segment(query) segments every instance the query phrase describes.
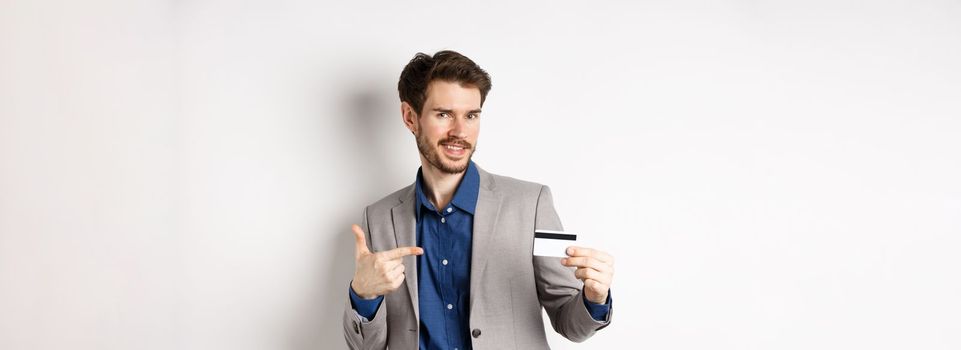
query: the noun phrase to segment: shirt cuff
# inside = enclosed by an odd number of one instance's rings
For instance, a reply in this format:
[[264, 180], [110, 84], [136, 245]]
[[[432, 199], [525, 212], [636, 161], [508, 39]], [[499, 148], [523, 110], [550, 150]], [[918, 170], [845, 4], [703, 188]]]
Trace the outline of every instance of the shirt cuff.
[[358, 315], [370, 321], [376, 313], [380, 305], [384, 298], [384, 296], [378, 296], [377, 298], [369, 300], [364, 299], [357, 295], [351, 286], [349, 286], [349, 294], [352, 306]]
[[609, 290], [607, 301], [603, 304], [596, 304], [586, 299], [586, 295], [581, 294], [584, 295], [583, 300], [585, 305], [593, 319], [597, 321], [605, 321], [609, 312], [611, 306], [612, 300], [611, 292]]

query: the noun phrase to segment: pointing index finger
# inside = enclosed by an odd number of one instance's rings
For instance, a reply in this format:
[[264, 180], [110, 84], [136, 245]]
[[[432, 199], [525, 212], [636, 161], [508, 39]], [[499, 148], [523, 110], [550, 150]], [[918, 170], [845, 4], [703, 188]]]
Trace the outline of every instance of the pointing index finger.
[[398, 259], [410, 255], [422, 255], [424, 252], [422, 248], [418, 247], [401, 247], [379, 253], [383, 255], [386, 259]]

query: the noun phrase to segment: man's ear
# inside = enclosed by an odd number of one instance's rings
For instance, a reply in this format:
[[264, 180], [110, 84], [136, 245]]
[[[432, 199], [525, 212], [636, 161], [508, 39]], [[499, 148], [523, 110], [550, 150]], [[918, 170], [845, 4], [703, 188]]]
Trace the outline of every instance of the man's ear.
[[401, 105], [402, 118], [405, 125], [411, 132], [416, 134], [418, 125], [417, 119], [417, 115], [410, 104], [406, 102], [402, 102]]

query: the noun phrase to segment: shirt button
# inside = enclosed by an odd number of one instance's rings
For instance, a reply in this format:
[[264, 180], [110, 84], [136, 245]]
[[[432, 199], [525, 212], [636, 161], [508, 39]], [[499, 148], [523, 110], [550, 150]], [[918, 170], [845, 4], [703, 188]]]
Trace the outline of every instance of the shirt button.
[[442, 262], [443, 265], [448, 265], [448, 261], [447, 259], [443, 259]]
[[446, 218], [442, 217], [441, 219], [441, 223], [445, 223], [446, 222]]
[[452, 212], [453, 209], [450, 207], [448, 207], [447, 210], [448, 213]]
[[450, 310], [453, 308], [452, 304], [447, 304], [447, 309]]

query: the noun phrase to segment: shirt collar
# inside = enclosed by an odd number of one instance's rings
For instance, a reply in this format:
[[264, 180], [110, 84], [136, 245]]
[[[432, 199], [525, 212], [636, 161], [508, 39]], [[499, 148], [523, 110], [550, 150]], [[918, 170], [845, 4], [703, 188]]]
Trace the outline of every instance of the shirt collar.
[[[452, 205], [472, 215], [474, 214], [479, 191], [480, 178], [479, 173], [473, 161], [469, 161], [468, 166], [462, 179], [451, 201]], [[417, 173], [416, 184], [416, 205], [419, 217], [422, 207], [432, 211], [437, 211], [433, 204], [427, 199], [423, 188], [424, 182], [421, 168], [419, 168]]]

